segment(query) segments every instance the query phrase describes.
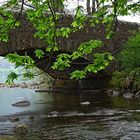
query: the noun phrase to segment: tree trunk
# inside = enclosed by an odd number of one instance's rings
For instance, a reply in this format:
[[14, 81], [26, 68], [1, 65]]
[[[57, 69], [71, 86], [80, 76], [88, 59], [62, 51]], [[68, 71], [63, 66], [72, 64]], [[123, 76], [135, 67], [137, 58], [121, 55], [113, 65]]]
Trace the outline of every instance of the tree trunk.
[[92, 0], [92, 12], [93, 14], [96, 10], [96, 4], [95, 0]]
[[87, 0], [87, 13], [90, 14], [91, 10], [90, 4], [90, 0]]
[[97, 12], [97, 10], [99, 6], [99, 0], [92, 0], [92, 12], [93, 14], [96, 10]]

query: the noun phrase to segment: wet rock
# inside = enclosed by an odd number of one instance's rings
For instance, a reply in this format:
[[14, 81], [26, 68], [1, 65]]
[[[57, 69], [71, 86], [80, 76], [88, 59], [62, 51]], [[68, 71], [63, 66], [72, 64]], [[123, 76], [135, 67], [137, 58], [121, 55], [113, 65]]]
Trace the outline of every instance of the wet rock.
[[28, 88], [28, 85], [24, 82], [19, 86], [22, 88]]
[[4, 87], [6, 86], [2, 83], [0, 83], [0, 88]]
[[105, 93], [109, 96], [111, 96], [113, 91], [111, 88], [110, 90], [106, 90]]
[[91, 103], [88, 101], [84, 102], [81, 102], [80, 105], [89, 105]]
[[59, 113], [60, 112], [54, 111], [52, 112], [50, 112], [48, 117], [58, 117]]
[[15, 116], [11, 117], [8, 119], [12, 122], [18, 122], [20, 120], [19, 117]]
[[15, 86], [17, 85], [13, 84], [8, 86], [11, 88], [17, 87]]
[[30, 102], [28, 101], [21, 101], [17, 102], [13, 104], [12, 105], [12, 106], [21, 107], [29, 106], [30, 104]]
[[140, 91], [136, 92], [135, 96], [136, 98], [140, 98]]
[[34, 120], [36, 118], [32, 115], [30, 116], [29, 117], [30, 120]]
[[120, 95], [120, 91], [114, 90], [112, 93], [111, 97], [118, 96]]
[[5, 83], [0, 83], [0, 88], [4, 87], [13, 88], [19, 87], [22, 88], [37, 89], [38, 89], [40, 84], [31, 84], [23, 82], [24, 83], [16, 83], [8, 85]]
[[129, 93], [129, 92], [123, 95], [123, 97], [127, 99], [131, 99], [134, 98], [134, 94], [133, 93]]
[[28, 126], [25, 124], [21, 124], [17, 125], [14, 129], [14, 134], [17, 136], [25, 136], [27, 134], [28, 130]]
[[111, 97], [119, 96], [120, 95], [120, 91], [116, 90], [111, 90], [113, 89], [105, 91], [106, 94]]
[[38, 100], [37, 99], [36, 104], [46, 104], [48, 102], [45, 102], [45, 101], [41, 99], [42, 100]]

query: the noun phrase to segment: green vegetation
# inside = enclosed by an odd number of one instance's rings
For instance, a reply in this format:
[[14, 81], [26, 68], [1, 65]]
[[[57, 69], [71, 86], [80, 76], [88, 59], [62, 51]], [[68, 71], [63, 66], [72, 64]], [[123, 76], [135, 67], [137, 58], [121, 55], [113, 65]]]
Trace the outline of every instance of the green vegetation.
[[114, 72], [114, 74], [111, 82], [114, 87], [120, 89], [120, 90], [129, 89], [134, 92], [140, 90], [140, 33], [137, 33], [127, 42], [123, 48], [123, 49], [119, 57], [119, 60], [121, 64], [121, 70], [119, 71]]
[[132, 37], [126, 44], [123, 49], [121, 53], [120, 58], [122, 66], [122, 70], [123, 69], [126, 71], [131, 71], [139, 67], [140, 67], [140, 62], [139, 64], [140, 60], [140, 33], [138, 33]]
[[[116, 29], [117, 23], [117, 16], [129, 15], [131, 13], [137, 13], [140, 9], [139, 2], [129, 3], [125, 0], [96, 0], [90, 8], [90, 0], [84, 2], [87, 2], [87, 11], [88, 17], [84, 12], [82, 6], [77, 6], [72, 23], [69, 27], [65, 26], [59, 27], [58, 24], [61, 18], [66, 15], [65, 10], [65, 0], [60, 0], [56, 1], [52, 0], [21, 0], [23, 1], [17, 0], [10, 0], [6, 1], [4, 5], [0, 6], [0, 40], [6, 42], [8, 41], [8, 37], [10, 30], [15, 28], [21, 24], [19, 20], [20, 15], [24, 12], [28, 21], [32, 24], [36, 31], [34, 37], [38, 38], [42, 40], [46, 43], [46, 51], [42, 51], [41, 49], [37, 49], [34, 53], [38, 59], [42, 58], [48, 53], [52, 54], [54, 52], [59, 50], [59, 46], [57, 42], [58, 38], [68, 38], [74, 32], [76, 32], [86, 27], [86, 25], [94, 28], [98, 25], [105, 25], [105, 33], [104, 37], [107, 42], [112, 38]], [[89, 41], [81, 43], [77, 50], [76, 50], [71, 54], [62, 53], [58, 55], [56, 61], [52, 67], [54, 69], [63, 70], [66, 68], [71, 67], [72, 62], [82, 57], [86, 57], [94, 51], [94, 49], [101, 47], [110, 47], [103, 42], [99, 39], [93, 39]], [[106, 68], [113, 59], [113, 57], [110, 53], [106, 52], [96, 53], [93, 56], [93, 61], [89, 64], [82, 70], [76, 70], [71, 73], [71, 79], [80, 79], [85, 78], [88, 73], [96, 73]], [[30, 71], [34, 66], [34, 61], [30, 57], [26, 56], [20, 56], [16, 54], [10, 54], [6, 56], [10, 62], [15, 63], [16, 67], [22, 66], [26, 72], [22, 74], [25, 77], [33, 78], [34, 74]], [[9, 76], [7, 82], [11, 83], [20, 76], [13, 71]], [[15, 10], [18, 14], [14, 14]]]
[[17, 139], [11, 136], [0, 136], [0, 140], [17, 140]]

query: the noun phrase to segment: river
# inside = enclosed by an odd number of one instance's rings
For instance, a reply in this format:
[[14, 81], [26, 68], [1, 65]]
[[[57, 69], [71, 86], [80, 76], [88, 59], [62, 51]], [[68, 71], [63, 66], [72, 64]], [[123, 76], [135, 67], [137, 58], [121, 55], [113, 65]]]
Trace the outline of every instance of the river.
[[[123, 97], [109, 97], [102, 92], [78, 92], [72, 93], [68, 92], [64, 93], [60, 92], [59, 93], [43, 92], [38, 93], [31, 89], [13, 88], [0, 88], [0, 135], [14, 135], [14, 127], [20, 124], [26, 124], [28, 127], [27, 140], [140, 140], [140, 99], [126, 99]], [[31, 104], [27, 107], [15, 107], [11, 105], [19, 100], [29, 100]], [[15, 116], [19, 117], [19, 121], [14, 122], [10, 119]], [[84, 102], [87, 103], [89, 104], [84, 104]], [[0, 78], [2, 77], [0, 74]], [[33, 117], [31, 120], [31, 116]]]

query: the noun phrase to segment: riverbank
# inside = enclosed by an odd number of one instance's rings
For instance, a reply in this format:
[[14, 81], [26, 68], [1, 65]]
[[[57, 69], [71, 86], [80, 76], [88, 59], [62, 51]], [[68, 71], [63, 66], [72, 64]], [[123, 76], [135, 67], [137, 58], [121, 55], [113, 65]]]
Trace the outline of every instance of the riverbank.
[[38, 89], [42, 88], [42, 89], [46, 88], [50, 88], [46, 82], [34, 83], [20, 82], [22, 83], [14, 83], [9, 85], [5, 83], [0, 83], [0, 88], [5, 88], [3, 87], [8, 88], [22, 88], [25, 89], [23, 88], [32, 89]]
[[26, 83], [24, 82], [22, 83], [16, 83], [9, 85], [5, 83], [0, 83], [0, 88], [4, 87], [11, 88], [17, 88], [18, 87], [23, 88], [34, 89], [38, 89], [39, 87], [39, 83], [38, 85]]
[[109, 89], [110, 90], [106, 90], [105, 93], [110, 97], [121, 96], [127, 99], [131, 99], [140, 98], [140, 91], [137, 91], [136, 93], [129, 91], [131, 90], [125, 90], [127, 91], [123, 90], [124, 91], [119, 90]]
[[68, 90], [64, 88], [64, 89], [59, 88], [57, 89], [51, 87], [44, 82], [36, 84], [34, 83], [28, 83], [22, 82], [24, 83], [15, 83], [11, 85], [7, 85], [6, 83], [0, 83], [0, 88], [15, 88], [28, 89], [32, 89], [36, 91], [34, 92], [41, 93], [46, 93], [50, 92], [57, 93], [63, 92], [64, 93], [79, 93], [83, 92], [84, 93], [89, 92], [87, 93], [91, 92], [96, 93], [104, 92], [107, 96], [112, 97], [119, 96], [123, 96], [124, 98], [131, 99], [136, 98], [140, 98], [140, 91], [139, 91], [135, 93], [134, 93], [127, 91], [122, 91], [111, 89], [106, 89], [108, 88], [94, 90], [92, 89], [74, 89]]

